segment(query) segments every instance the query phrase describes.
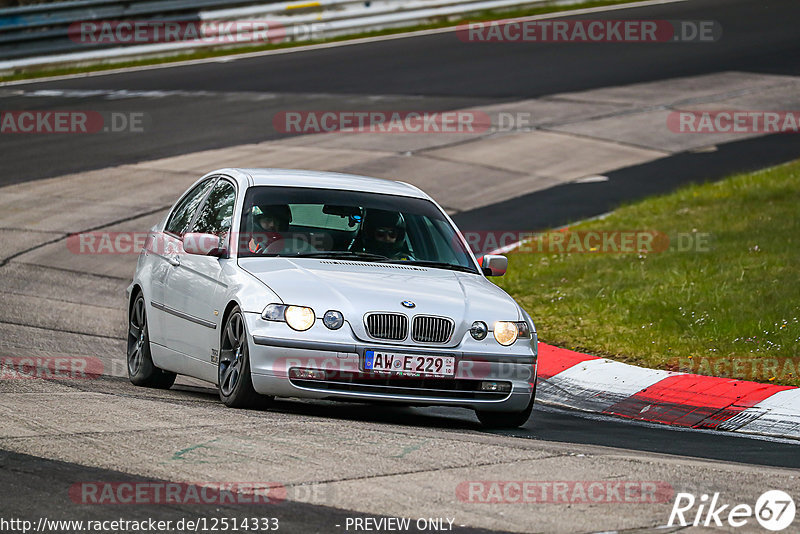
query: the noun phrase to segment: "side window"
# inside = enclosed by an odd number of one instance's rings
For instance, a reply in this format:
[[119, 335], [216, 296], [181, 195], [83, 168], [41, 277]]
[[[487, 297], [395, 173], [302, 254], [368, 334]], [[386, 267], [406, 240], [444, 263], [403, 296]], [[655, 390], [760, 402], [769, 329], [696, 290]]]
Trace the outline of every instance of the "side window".
[[165, 226], [165, 231], [178, 235], [181, 235], [186, 232], [194, 214], [198, 206], [208, 190], [214, 182], [216, 178], [210, 178], [199, 184], [188, 193], [179, 203], [175, 208]]
[[235, 199], [235, 188], [230, 182], [221, 179], [213, 188], [199, 212], [193, 230], [193, 232], [214, 234], [222, 237], [229, 232], [232, 222]]

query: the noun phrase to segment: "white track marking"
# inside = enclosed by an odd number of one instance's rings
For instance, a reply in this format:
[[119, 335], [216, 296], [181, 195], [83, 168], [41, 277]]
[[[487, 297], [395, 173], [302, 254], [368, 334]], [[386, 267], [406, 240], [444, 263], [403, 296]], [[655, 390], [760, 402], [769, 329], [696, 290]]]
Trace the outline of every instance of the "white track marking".
[[800, 389], [792, 389], [778, 392], [720, 425], [720, 429], [734, 430], [739, 432], [771, 435], [776, 436], [800, 438]]
[[644, 368], [605, 359], [592, 359], [577, 364], [540, 383], [540, 391], [537, 395], [547, 402], [585, 411], [601, 412], [613, 405], [669, 377], [680, 373]]

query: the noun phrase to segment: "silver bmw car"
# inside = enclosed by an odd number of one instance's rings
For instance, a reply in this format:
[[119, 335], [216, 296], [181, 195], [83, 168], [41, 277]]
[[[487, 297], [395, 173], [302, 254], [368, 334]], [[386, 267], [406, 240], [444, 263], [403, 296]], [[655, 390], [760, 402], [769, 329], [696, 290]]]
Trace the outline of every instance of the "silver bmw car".
[[443, 209], [420, 189], [405, 183], [345, 174], [275, 169], [223, 169], [209, 173], [194, 184], [150, 232], [128, 291], [129, 321], [127, 368], [133, 385], [169, 389], [179, 373], [217, 384], [221, 401], [234, 408], [266, 403], [275, 397], [297, 397], [365, 402], [391, 402], [417, 406], [445, 405], [472, 408], [486, 427], [517, 427], [528, 421], [536, 390], [537, 334], [531, 318], [512, 298], [485, 277], [504, 275], [508, 259], [494, 254], [475, 259], [467, 243]]

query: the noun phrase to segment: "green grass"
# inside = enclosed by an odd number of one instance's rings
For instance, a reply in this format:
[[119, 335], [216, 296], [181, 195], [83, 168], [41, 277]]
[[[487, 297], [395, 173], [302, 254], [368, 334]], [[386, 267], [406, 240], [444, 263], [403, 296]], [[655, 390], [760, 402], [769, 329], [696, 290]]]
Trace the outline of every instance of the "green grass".
[[5, 82], [46, 77], [67, 75], [142, 66], [155, 65], [257, 52], [267, 50], [290, 48], [330, 42], [336, 42], [378, 36], [398, 34], [422, 30], [456, 26], [465, 22], [476, 22], [528, 16], [620, 4], [639, 2], [645, 0], [590, 0], [585, 2], [566, 6], [548, 5], [523, 9], [478, 12], [462, 18], [444, 17], [439, 21], [427, 24], [368, 32], [363, 32], [325, 39], [271, 44], [256, 44], [247, 46], [211, 48], [163, 57], [156, 57], [110, 63], [63, 67], [59, 68], [45, 67], [32, 67], [0, 77], [0, 83]]
[[582, 253], [511, 253], [508, 275], [499, 282], [534, 318], [542, 342], [605, 356], [643, 366], [786, 384], [799, 385], [800, 349], [800, 160], [789, 164], [704, 185], [693, 185], [670, 194], [623, 206], [605, 218], [572, 226], [569, 230], [656, 230], [674, 238], [680, 233], [697, 236], [710, 233], [707, 251], [678, 251], [671, 242], [669, 250], [644, 254]]

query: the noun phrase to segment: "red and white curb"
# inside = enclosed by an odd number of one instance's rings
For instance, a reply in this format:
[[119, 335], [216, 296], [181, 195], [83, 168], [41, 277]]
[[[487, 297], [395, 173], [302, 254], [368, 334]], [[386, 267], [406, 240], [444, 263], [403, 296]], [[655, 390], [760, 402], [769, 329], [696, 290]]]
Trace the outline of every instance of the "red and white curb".
[[636, 420], [684, 427], [722, 430], [789, 438], [800, 438], [800, 388], [644, 368], [539, 343], [537, 401], [578, 410], [622, 417]]

